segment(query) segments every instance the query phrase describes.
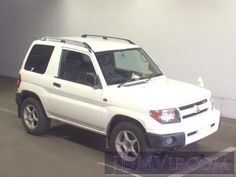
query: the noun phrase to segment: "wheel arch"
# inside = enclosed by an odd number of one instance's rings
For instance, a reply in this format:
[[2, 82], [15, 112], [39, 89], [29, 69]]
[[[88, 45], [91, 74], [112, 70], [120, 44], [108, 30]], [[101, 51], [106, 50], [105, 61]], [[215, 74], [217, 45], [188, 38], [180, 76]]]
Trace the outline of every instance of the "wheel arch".
[[126, 121], [134, 123], [136, 125], [141, 128], [144, 133], [145, 133], [145, 138], [146, 136], [146, 131], [144, 127], [141, 122], [133, 118], [128, 116], [122, 115], [118, 114], [120, 115], [117, 115], [113, 116], [107, 127], [106, 132], [106, 145], [108, 149], [111, 147], [110, 142], [110, 136], [112, 131], [115, 126], [121, 122], [125, 122]]
[[21, 108], [22, 104], [25, 99], [30, 97], [33, 98], [37, 99], [40, 103], [42, 106], [42, 103], [40, 97], [35, 93], [31, 91], [25, 90], [23, 90], [20, 94], [19, 92], [17, 97], [18, 112], [18, 117], [20, 118], [22, 117], [21, 112]]

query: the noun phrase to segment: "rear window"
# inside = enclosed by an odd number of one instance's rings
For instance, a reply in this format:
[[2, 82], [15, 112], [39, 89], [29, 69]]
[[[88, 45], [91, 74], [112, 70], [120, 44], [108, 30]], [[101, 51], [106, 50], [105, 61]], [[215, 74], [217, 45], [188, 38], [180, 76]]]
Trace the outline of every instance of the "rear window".
[[50, 59], [53, 51], [54, 50], [54, 46], [42, 45], [34, 45], [28, 57], [24, 69], [25, 67], [25, 71], [26, 70], [42, 74], [44, 74], [46, 70]]

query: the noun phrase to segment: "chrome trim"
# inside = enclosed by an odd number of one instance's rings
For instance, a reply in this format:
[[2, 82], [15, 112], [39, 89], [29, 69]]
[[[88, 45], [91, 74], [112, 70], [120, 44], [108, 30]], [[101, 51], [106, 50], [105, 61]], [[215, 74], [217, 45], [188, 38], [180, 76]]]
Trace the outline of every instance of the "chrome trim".
[[63, 122], [70, 125], [84, 129], [89, 131], [93, 132], [103, 135], [107, 136], [106, 135], [106, 133], [102, 131], [91, 128], [84, 125], [79, 124], [72, 121], [69, 121], [62, 118], [57, 117], [50, 115], [49, 118]]

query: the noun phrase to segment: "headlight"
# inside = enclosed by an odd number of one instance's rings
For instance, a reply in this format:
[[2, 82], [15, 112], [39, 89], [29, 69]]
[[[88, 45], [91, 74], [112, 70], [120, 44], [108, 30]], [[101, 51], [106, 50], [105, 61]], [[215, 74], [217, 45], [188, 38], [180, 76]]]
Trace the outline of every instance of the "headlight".
[[150, 113], [150, 116], [159, 122], [163, 124], [175, 123], [180, 122], [180, 115], [178, 110], [174, 108], [170, 108], [172, 109], [156, 110], [150, 110], [149, 115]]

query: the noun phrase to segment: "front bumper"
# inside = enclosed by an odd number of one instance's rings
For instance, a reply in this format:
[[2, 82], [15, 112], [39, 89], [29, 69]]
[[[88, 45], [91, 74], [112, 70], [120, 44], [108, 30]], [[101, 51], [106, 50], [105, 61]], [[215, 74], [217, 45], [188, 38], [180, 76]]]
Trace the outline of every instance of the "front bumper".
[[184, 132], [179, 132], [181, 133], [167, 134], [163, 135], [159, 135], [155, 134], [147, 133], [147, 139], [150, 147], [153, 149], [159, 150], [168, 149], [179, 147], [183, 147], [185, 144], [185, 136]]
[[147, 138], [149, 145], [151, 149], [164, 150], [169, 149], [186, 146], [187, 145], [198, 141], [218, 131], [220, 123], [220, 113], [218, 110], [214, 109], [214, 110], [204, 115], [205, 116], [200, 115], [190, 118], [186, 120], [182, 120], [182, 122], [174, 125], [175, 124], [169, 125], [162, 125], [162, 127], [161, 127], [147, 131]]

